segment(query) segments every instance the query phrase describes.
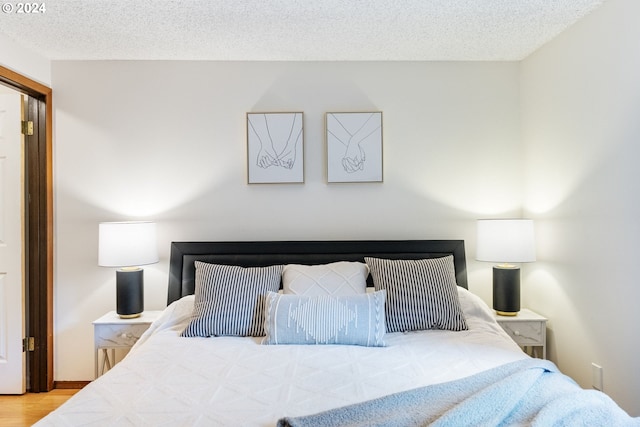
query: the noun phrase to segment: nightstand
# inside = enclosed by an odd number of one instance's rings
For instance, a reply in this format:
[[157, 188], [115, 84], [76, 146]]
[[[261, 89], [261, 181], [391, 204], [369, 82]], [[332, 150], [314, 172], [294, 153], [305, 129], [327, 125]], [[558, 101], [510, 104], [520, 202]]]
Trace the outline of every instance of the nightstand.
[[[111, 311], [93, 322], [94, 328], [95, 368], [95, 377], [97, 377], [113, 367], [116, 362], [115, 353], [117, 349], [129, 350], [149, 327], [153, 321], [160, 316], [161, 311], [144, 311], [138, 318], [120, 318], [115, 311]], [[102, 356], [102, 361], [100, 369], [99, 368], [101, 354]]]
[[502, 316], [494, 313], [494, 317], [499, 324], [516, 343], [523, 348], [525, 352], [531, 347], [533, 357], [540, 357], [538, 351], [541, 350], [541, 357], [546, 360], [546, 325], [547, 319], [528, 309], [523, 309], [515, 316]]

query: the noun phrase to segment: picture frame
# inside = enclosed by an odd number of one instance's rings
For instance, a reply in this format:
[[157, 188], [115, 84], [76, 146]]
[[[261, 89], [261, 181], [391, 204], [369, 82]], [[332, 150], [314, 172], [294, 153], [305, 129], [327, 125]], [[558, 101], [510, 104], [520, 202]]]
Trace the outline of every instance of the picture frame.
[[325, 117], [327, 154], [327, 179], [329, 183], [364, 182], [383, 182], [383, 148], [382, 111], [373, 111], [371, 112], [327, 112]]
[[284, 183], [304, 183], [304, 133], [303, 112], [248, 112], [246, 116], [247, 138], [247, 184]]

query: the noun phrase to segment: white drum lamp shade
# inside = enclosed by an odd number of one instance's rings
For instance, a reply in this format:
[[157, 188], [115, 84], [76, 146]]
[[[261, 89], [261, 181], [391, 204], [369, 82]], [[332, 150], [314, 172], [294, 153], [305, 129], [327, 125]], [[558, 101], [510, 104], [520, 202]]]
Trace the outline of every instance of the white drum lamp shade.
[[476, 260], [481, 261], [494, 262], [499, 264], [493, 267], [493, 307], [500, 315], [516, 315], [520, 308], [520, 268], [513, 263], [536, 262], [534, 224], [532, 220], [526, 219], [490, 219], [477, 221], [477, 241]]
[[117, 313], [122, 317], [138, 317], [144, 309], [144, 292], [143, 271], [140, 266], [158, 262], [157, 237], [155, 222], [135, 221], [129, 222], [104, 222], [99, 224], [99, 242], [98, 265], [105, 267], [118, 267], [116, 274]]

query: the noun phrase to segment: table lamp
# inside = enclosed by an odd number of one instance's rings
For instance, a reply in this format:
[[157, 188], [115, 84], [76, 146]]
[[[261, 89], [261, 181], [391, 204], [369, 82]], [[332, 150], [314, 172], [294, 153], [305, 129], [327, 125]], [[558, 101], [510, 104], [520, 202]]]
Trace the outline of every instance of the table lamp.
[[117, 314], [123, 318], [131, 318], [138, 317], [144, 310], [144, 293], [143, 270], [140, 266], [155, 263], [159, 260], [157, 247], [156, 226], [155, 222], [131, 221], [129, 222], [103, 222], [99, 224], [99, 244], [98, 265], [106, 267], [119, 267], [116, 273]]
[[535, 238], [533, 221], [528, 219], [490, 219], [477, 221], [477, 243], [476, 260], [501, 263], [493, 267], [493, 308], [498, 315], [509, 316], [515, 316], [520, 310], [520, 267], [514, 263], [532, 262], [536, 260], [535, 249]]

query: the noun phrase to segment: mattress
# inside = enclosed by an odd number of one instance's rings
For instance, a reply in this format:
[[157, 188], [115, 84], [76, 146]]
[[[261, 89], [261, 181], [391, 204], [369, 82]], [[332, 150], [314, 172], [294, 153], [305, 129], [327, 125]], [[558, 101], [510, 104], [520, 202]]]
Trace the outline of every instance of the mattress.
[[356, 403], [423, 386], [459, 379], [527, 357], [494, 320], [492, 312], [483, 301], [465, 289], [457, 289], [469, 330], [456, 332], [433, 330], [386, 334], [386, 347], [369, 347], [346, 345], [263, 345], [260, 337], [235, 337], [185, 338], [179, 336], [189, 322], [193, 307], [194, 296], [187, 296], [171, 304], [151, 326], [125, 358], [106, 374], [94, 381], [37, 424], [41, 426], [83, 425], [190, 426], [232, 425], [255, 426], [274, 426], [279, 418], [305, 415]]

